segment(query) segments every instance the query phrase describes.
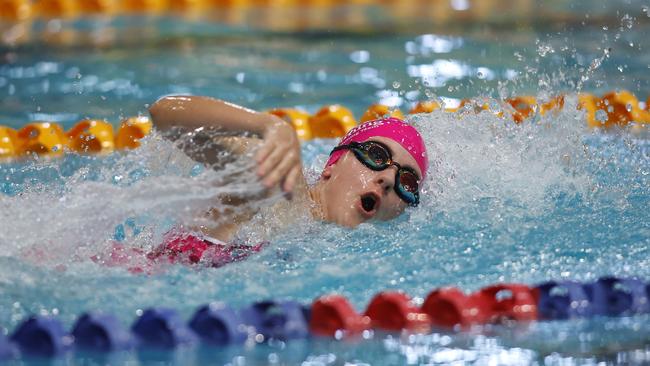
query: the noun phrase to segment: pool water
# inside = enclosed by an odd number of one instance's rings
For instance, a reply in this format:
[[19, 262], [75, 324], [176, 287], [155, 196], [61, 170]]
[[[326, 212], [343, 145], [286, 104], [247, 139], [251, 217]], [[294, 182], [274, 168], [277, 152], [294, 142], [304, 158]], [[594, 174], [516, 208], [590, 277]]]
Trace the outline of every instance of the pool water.
[[[322, 104], [341, 103], [360, 115], [368, 105], [379, 102], [407, 110], [417, 101], [438, 97], [451, 106], [466, 97], [481, 97], [497, 108], [499, 97], [530, 94], [543, 99], [559, 94], [568, 95], [564, 110], [515, 125], [486, 112], [431, 113], [411, 117], [427, 140], [432, 171], [424, 185], [421, 205], [389, 223], [366, 223], [353, 230], [307, 219], [272, 234], [271, 248], [245, 261], [217, 269], [171, 266], [148, 276], [134, 274], [123, 268], [102, 266], [89, 259], [117, 240], [134, 247], [151, 248], [176, 221], [187, 221], [190, 214], [207, 208], [218, 194], [260, 191], [246, 159], [235, 159], [219, 173], [196, 165], [155, 132], [138, 150], [99, 157], [68, 156], [57, 160], [42, 159], [0, 164], [0, 326], [10, 331], [31, 313], [54, 314], [70, 325], [83, 310], [101, 309], [116, 314], [129, 325], [137, 311], [156, 304], [176, 308], [187, 318], [199, 305], [219, 299], [237, 307], [266, 298], [289, 298], [308, 303], [321, 294], [336, 292], [347, 296], [360, 311], [379, 290], [400, 289], [421, 301], [433, 288], [453, 284], [469, 292], [496, 282], [538, 283], [551, 279], [593, 280], [604, 274], [649, 279], [650, 141], [642, 129], [590, 130], [577, 106], [577, 92], [601, 93], [626, 88], [645, 101], [649, 82], [648, 23], [639, 14], [631, 19], [620, 13], [620, 24], [606, 26], [556, 25], [515, 29], [484, 26], [415, 32], [289, 34], [216, 30], [165, 35], [153, 42], [124, 42], [98, 48], [53, 47], [42, 43], [1, 49], [0, 82], [2, 124], [17, 127], [31, 120], [55, 121], [68, 128], [83, 117], [103, 118], [117, 125], [122, 117], [147, 113], [147, 106], [164, 94], [185, 93], [216, 96], [256, 109], [297, 106], [314, 113]], [[418, 336], [377, 334], [355, 342], [316, 340], [271, 344], [254, 348], [189, 349], [157, 354], [124, 353], [108, 356], [99, 363], [143, 362], [195, 363], [366, 364], [434, 364], [438, 363], [541, 364], [646, 363], [650, 360], [650, 321], [647, 316], [489, 327], [471, 332], [439, 332]], [[302, 144], [307, 176], [314, 180], [335, 140], [315, 140]], [[283, 198], [278, 194], [260, 204], [263, 208]]]

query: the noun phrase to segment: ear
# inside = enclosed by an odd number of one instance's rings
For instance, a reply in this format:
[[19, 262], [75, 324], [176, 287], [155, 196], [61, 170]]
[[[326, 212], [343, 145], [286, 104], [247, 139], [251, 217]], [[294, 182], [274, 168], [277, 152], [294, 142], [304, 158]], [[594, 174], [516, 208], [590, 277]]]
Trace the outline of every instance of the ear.
[[321, 174], [321, 180], [328, 180], [331, 178], [332, 174], [332, 169], [335, 164], [336, 166], [336, 163], [333, 164], [328, 166], [324, 168]]

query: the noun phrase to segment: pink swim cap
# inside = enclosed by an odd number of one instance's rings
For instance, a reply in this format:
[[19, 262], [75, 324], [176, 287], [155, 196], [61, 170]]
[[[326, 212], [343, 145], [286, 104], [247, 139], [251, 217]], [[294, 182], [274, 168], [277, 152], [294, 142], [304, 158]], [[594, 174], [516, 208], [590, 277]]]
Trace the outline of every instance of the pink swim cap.
[[[339, 145], [349, 144], [351, 142], [364, 142], [373, 137], [385, 137], [391, 139], [399, 144], [410, 153], [417, 163], [422, 173], [422, 181], [425, 178], [428, 165], [428, 158], [425, 144], [419, 132], [412, 126], [398, 118], [390, 117], [369, 121], [355, 127], [348, 132], [339, 143]], [[329, 158], [325, 167], [329, 166], [337, 162], [340, 157], [345, 153], [345, 150], [340, 150], [332, 153]]]

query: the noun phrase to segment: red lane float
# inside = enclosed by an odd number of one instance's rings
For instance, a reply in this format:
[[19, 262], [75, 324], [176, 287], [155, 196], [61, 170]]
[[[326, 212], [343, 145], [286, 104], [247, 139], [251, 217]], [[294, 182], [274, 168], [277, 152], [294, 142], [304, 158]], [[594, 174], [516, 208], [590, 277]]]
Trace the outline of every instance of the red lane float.
[[468, 295], [456, 288], [450, 287], [435, 290], [428, 295], [422, 306], [422, 310], [430, 317], [432, 325], [442, 327], [453, 327], [458, 325], [465, 328], [475, 325], [502, 322], [508, 320], [529, 321], [538, 319], [537, 305], [538, 301], [533, 290], [527, 286], [519, 284], [499, 284], [484, 288], [475, 293]]
[[414, 332], [426, 332], [430, 330], [430, 317], [414, 304], [409, 296], [401, 292], [381, 292], [374, 297], [369, 304], [365, 313], [371, 320], [373, 328], [391, 331], [407, 330]]
[[430, 318], [432, 325], [440, 327], [450, 328], [459, 325], [464, 328], [466, 328], [472, 325], [486, 323], [490, 317], [487, 304], [485, 304], [486, 298], [482, 296], [471, 295], [467, 295], [460, 290], [454, 287], [447, 287], [435, 290], [428, 295], [421, 308]]
[[334, 337], [337, 331], [342, 331], [347, 335], [359, 334], [365, 330], [370, 329], [371, 321], [369, 317], [364, 315], [363, 316], [356, 312], [346, 298], [340, 295], [325, 295], [315, 300], [312, 305], [311, 310], [310, 329], [312, 333], [316, 335]]
[[531, 288], [522, 284], [496, 284], [482, 289], [475, 295], [482, 299], [479, 301], [487, 307], [487, 312], [490, 316], [488, 322], [501, 322], [505, 320], [528, 321], [538, 320], [537, 301], [537, 297]]

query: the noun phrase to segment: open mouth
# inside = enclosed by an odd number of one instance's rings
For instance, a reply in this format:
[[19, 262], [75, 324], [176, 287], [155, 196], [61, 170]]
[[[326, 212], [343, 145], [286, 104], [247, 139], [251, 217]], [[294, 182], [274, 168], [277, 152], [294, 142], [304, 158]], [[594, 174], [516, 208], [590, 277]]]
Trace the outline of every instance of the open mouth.
[[361, 196], [360, 203], [361, 212], [364, 216], [368, 217], [372, 217], [379, 207], [380, 199], [376, 194], [371, 192]]

